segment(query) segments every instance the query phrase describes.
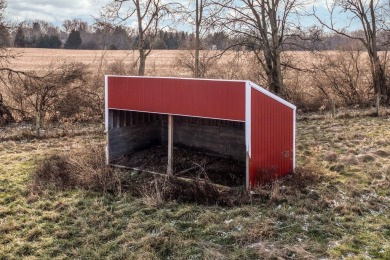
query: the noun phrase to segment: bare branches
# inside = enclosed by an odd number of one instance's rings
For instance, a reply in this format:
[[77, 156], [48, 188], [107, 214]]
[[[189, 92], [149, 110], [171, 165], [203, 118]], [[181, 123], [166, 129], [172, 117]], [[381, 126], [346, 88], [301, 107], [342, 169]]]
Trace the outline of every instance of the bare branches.
[[81, 63], [65, 63], [57, 67], [58, 66], [53, 65], [48, 72], [43, 75], [39, 75], [35, 72], [25, 72], [15, 71], [11, 69], [2, 69], [9, 74], [6, 82], [3, 78], [3, 83], [5, 83], [12, 98], [20, 106], [19, 110], [23, 119], [26, 111], [24, 106], [30, 107], [34, 112], [37, 135], [39, 135], [39, 130], [47, 112], [54, 109], [56, 104], [61, 101], [62, 97], [80, 87], [80, 84], [83, 84], [86, 76], [86, 66]]
[[314, 80], [314, 86], [320, 90], [331, 102], [335, 102], [335, 99], [340, 100], [344, 105], [349, 106], [357, 104], [360, 106], [365, 106], [368, 99], [372, 98], [372, 93], [370, 97], [369, 88], [365, 76], [369, 70], [363, 66], [361, 66], [363, 59], [362, 51], [340, 51], [329, 53], [326, 52], [318, 54], [319, 61], [313, 64], [313, 69], [312, 73]]
[[221, 1], [214, 1], [215, 5], [220, 7], [222, 14], [218, 20], [219, 25], [227, 30], [239, 40], [241, 45], [254, 52], [259, 63], [266, 75], [268, 88], [273, 92], [277, 94], [282, 94], [283, 84], [281, 54], [284, 42], [291, 31], [293, 31], [293, 23], [291, 17], [304, 3], [304, 1], [292, 0], [273, 0], [269, 1], [261, 0], [243, 0], [239, 1], [229, 0], [223, 0]]
[[[386, 30], [387, 26], [388, 26], [383, 18], [383, 13], [386, 13], [385, 4], [379, 0], [336, 0], [329, 10], [331, 21], [329, 24], [325, 22], [316, 14], [316, 10], [313, 8], [313, 15], [321, 25], [335, 33], [351, 39], [359, 40], [364, 46], [367, 51], [369, 56], [371, 73], [374, 92], [377, 96], [376, 104], [377, 110], [377, 114], [379, 114], [379, 106], [382, 93], [384, 93], [385, 102], [390, 103], [390, 94], [388, 90], [385, 73], [386, 69], [386, 62], [383, 61], [378, 54], [378, 32]], [[342, 28], [338, 28], [333, 20], [333, 16], [336, 10], [341, 10], [346, 15], [352, 15], [351, 20], [354, 19], [358, 21], [364, 33], [363, 36], [357, 36], [349, 31], [347, 27]]]
[[164, 19], [168, 17], [172, 18], [171, 14], [174, 13], [174, 8], [181, 5], [178, 3], [169, 2], [167, 3], [162, 0], [147, 0], [143, 1], [139, 0], [112, 0], [101, 11], [100, 19], [97, 19], [98, 24], [102, 25], [111, 24], [136, 24], [136, 28], [138, 36], [137, 39], [137, 47], [139, 54], [139, 64], [138, 75], [145, 75], [145, 65], [147, 56], [150, 54], [153, 47], [153, 43], [157, 35], [159, 29], [161, 29]]

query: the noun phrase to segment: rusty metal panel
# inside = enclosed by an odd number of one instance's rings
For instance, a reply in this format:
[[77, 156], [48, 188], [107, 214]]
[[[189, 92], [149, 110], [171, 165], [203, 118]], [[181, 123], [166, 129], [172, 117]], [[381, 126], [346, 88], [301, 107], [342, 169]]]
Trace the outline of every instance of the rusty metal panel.
[[294, 109], [287, 106], [264, 94], [253, 88], [251, 90], [251, 147], [250, 170], [250, 175], [249, 180], [252, 187], [260, 183], [263, 183], [285, 175], [293, 170], [294, 130]]
[[108, 76], [108, 109], [120, 109], [181, 115], [230, 120], [245, 121], [245, 81], [200, 80], [190, 79], [166, 78], [134, 77]]

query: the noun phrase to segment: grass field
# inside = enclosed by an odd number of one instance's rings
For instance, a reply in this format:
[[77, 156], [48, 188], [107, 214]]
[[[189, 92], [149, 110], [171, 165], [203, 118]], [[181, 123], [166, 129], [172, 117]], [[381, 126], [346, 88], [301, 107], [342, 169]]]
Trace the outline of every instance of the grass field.
[[[10, 66], [15, 69], [25, 71], [31, 70], [36, 71], [46, 71], [55, 64], [60, 64], [66, 62], [81, 62], [87, 64], [93, 70], [99, 67], [107, 68], [111, 62], [123, 62], [123, 65], [130, 67], [137, 61], [138, 51], [134, 50], [77, 50], [55, 49], [19, 48], [10, 48], [11, 52], [16, 55], [16, 59], [11, 61]], [[252, 59], [253, 57], [250, 52], [244, 52], [226, 51], [220, 59], [216, 59], [215, 66], [210, 67], [208, 76], [224, 78], [225, 79], [244, 79], [243, 77], [259, 72], [254, 66]], [[178, 50], [153, 50], [147, 58], [145, 75], [150, 76], [163, 76], [192, 77], [191, 72], [187, 69], [177, 63], [177, 60], [184, 55], [190, 56], [188, 51]], [[301, 68], [305, 68], [314, 62], [320, 61], [319, 56], [309, 52], [285, 52], [285, 60], [294, 60], [294, 63]], [[221, 53], [217, 51], [204, 51], [200, 53], [208, 57]], [[323, 54], [333, 52], [320, 52]], [[136, 75], [136, 67], [134, 73]]]
[[390, 258], [390, 120], [389, 116], [377, 118], [365, 116], [341, 119], [299, 120], [297, 142], [298, 164], [307, 171], [301, 184], [291, 185], [290, 181], [276, 182], [266, 195], [260, 199], [255, 197], [246, 203], [235, 207], [207, 206], [191, 203], [181, 203], [170, 201], [158, 206], [148, 203], [145, 197], [133, 196], [128, 192], [113, 194], [74, 188], [62, 190], [51, 187], [39, 194], [31, 191], [31, 176], [38, 162], [46, 155], [78, 150], [85, 146], [99, 146], [105, 142], [103, 131], [99, 126], [94, 126], [94, 130], [83, 131], [86, 127], [43, 139], [16, 138], [15, 129], [7, 128], [0, 129], [0, 259], [63, 259], [68, 258], [91, 259], [229, 259], [287, 258], [294, 259], [339, 258], [349, 259]]
[[[104, 67], [113, 62], [117, 61], [121, 61], [128, 65], [137, 60], [138, 55], [138, 51], [124, 51], [118, 50], [114, 51], [106, 50], [81, 50], [49, 49], [19, 48], [17, 49], [13, 48], [12, 52], [17, 55], [17, 59], [12, 61], [11, 66], [15, 69], [26, 71], [26, 70], [43, 71], [47, 70], [53, 64], [67, 62], [81, 62], [89, 65], [92, 69], [101, 65]], [[183, 74], [185, 72], [179, 72], [175, 66], [175, 59], [180, 53], [180, 51], [164, 50], [155, 50], [147, 57], [147, 75], [154, 75], [158, 72], [159, 76], [171, 76]]]

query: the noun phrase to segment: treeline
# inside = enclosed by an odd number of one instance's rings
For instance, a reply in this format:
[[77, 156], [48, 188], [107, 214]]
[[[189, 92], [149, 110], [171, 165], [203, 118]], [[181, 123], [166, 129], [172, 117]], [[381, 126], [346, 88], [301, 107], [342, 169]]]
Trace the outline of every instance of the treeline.
[[[58, 49], [60, 48], [98, 50], [104, 49], [119, 50], [129, 50], [137, 47], [138, 40], [138, 36], [133, 29], [123, 26], [108, 26], [102, 27], [90, 25], [86, 22], [78, 19], [73, 20], [66, 20], [61, 28], [42, 20], [30, 21], [26, 21], [21, 23], [13, 30], [9, 33], [8, 45], [12, 47], [21, 48], [51, 48]], [[194, 34], [184, 31], [160, 30], [152, 40], [148, 39], [145, 44], [147, 48], [173, 50], [191, 48], [194, 38]], [[207, 49], [216, 49], [221, 50], [227, 47], [230, 39], [224, 32], [214, 32], [206, 35], [202, 40], [202, 48]]]
[[[10, 47], [23, 48], [39, 48], [100, 50], [104, 49], [117, 50], [129, 50], [137, 48], [138, 40], [138, 36], [134, 29], [123, 26], [101, 26], [91, 25], [86, 22], [79, 19], [65, 20], [61, 28], [48, 22], [41, 20], [22, 22], [15, 28], [9, 32], [8, 36], [5, 40]], [[289, 36], [288, 40], [282, 45], [285, 50], [338, 50], [348, 47], [358, 48], [361, 43], [356, 40], [344, 37], [335, 33], [327, 33], [317, 28], [311, 28], [304, 31], [297, 32], [294, 36]], [[147, 49], [169, 50], [192, 49], [195, 41], [195, 34], [184, 31], [160, 30], [153, 39], [147, 39], [145, 43]], [[210, 32], [201, 38], [201, 49], [214, 50], [223, 50], [233, 45], [237, 40], [222, 31], [218, 32]], [[244, 47], [251, 50], [251, 43]], [[388, 38], [384, 33], [381, 37], [384, 39]], [[364, 32], [356, 31], [355, 34], [358, 35]]]

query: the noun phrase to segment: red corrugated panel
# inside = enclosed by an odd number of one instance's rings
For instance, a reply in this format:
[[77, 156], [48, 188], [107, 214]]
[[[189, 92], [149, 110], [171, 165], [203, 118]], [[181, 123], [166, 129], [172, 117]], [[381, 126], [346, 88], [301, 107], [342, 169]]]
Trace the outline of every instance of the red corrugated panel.
[[110, 108], [162, 113], [223, 119], [245, 121], [245, 82], [209, 80], [177, 79], [175, 78], [153, 78], [112, 76], [108, 78], [108, 107]]
[[260, 92], [255, 89], [251, 89], [251, 149], [250, 172], [250, 180], [251, 186], [271, 180], [284, 175], [293, 170], [293, 134], [294, 130], [293, 117], [294, 110], [282, 104]]

